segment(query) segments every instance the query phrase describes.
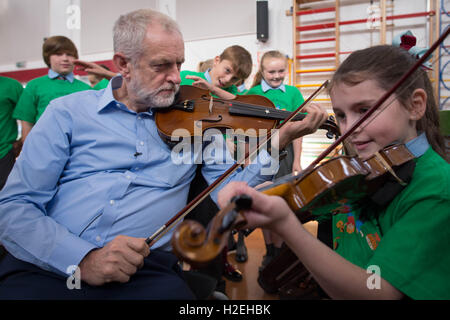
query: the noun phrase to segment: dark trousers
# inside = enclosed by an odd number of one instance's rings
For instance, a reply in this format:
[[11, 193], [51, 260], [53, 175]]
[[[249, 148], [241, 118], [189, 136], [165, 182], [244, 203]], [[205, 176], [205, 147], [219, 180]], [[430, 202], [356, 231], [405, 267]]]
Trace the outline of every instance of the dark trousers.
[[292, 169], [294, 161], [294, 154], [293, 143], [291, 143], [287, 146], [286, 146], [285, 150], [287, 153], [285, 157], [281, 160], [280, 161], [279, 165], [280, 165], [279, 169], [276, 175], [275, 174], [275, 179], [277, 179], [290, 174], [292, 173]]
[[[75, 287], [76, 282], [65, 277], [44, 270], [32, 264], [19, 260], [8, 254], [0, 261], [0, 300], [23, 300], [27, 299], [40, 300], [90, 299], [97, 300], [116, 299], [125, 300], [129, 299], [138, 300], [190, 300], [196, 298], [185, 280], [183, 273], [179, 267], [177, 258], [171, 253], [155, 249], [151, 251], [150, 255], [145, 259], [144, 266], [133, 275], [128, 283], [110, 283], [100, 286], [91, 286], [84, 282], [80, 283], [80, 290]], [[68, 281], [71, 285], [72, 289], [68, 289]]]
[[1, 190], [6, 182], [9, 175], [13, 167], [15, 162], [15, 158], [14, 151], [12, 148], [4, 157], [0, 159], [0, 190]]

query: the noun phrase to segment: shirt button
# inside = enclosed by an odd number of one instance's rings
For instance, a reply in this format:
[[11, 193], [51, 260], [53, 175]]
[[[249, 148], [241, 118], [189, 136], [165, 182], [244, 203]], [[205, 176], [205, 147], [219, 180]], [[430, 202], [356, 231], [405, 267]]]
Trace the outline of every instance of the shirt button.
[[128, 175], [125, 177], [130, 180], [132, 178], [130, 177], [132, 176]]
[[142, 119], [141, 116], [138, 116], [138, 120], [141, 120]]
[[102, 241], [101, 240], [101, 237], [100, 236], [96, 236], [95, 240], [98, 242]]
[[115, 201], [114, 200], [110, 200], [110, 204], [113, 205], [115, 204]]
[[144, 144], [144, 142], [142, 141], [140, 141], [140, 145], [143, 146]]

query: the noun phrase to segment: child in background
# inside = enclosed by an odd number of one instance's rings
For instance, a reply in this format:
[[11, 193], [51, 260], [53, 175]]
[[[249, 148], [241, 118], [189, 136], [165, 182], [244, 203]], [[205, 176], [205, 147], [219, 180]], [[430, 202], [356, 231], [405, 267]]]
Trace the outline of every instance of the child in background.
[[[228, 184], [219, 194], [219, 206], [225, 206], [233, 196], [245, 193], [253, 198], [253, 208], [245, 213], [249, 226], [267, 228], [280, 235], [323, 289], [331, 298], [342, 299], [450, 299], [450, 276], [448, 270], [450, 263], [450, 231], [447, 227], [450, 223], [450, 166], [443, 152], [443, 138], [439, 130], [438, 110], [429, 78], [424, 70], [419, 69], [368, 119], [348, 137], [348, 142], [353, 145], [360, 158], [365, 159], [392, 143], [403, 143], [415, 157], [409, 183], [395, 195], [389, 203], [368, 206], [366, 202], [360, 206], [349, 205], [350, 212], [330, 215], [333, 231], [333, 249], [327, 246], [307, 232], [283, 199], [277, 196], [268, 196], [258, 192], [243, 183]], [[404, 49], [386, 45], [355, 51], [343, 62], [334, 75], [329, 90], [333, 107], [341, 132], [345, 132], [416, 63], [416, 59]]]
[[235, 45], [227, 48], [223, 51], [221, 55], [214, 58], [212, 67], [205, 72], [181, 71], [180, 75], [182, 80], [180, 85], [192, 85], [209, 91], [215, 96], [225, 99], [234, 99], [237, 94], [239, 94], [239, 91], [236, 85], [239, 81], [247, 79], [251, 72], [252, 68], [252, 59], [250, 53], [241, 46]]
[[89, 85], [81, 81], [74, 78], [73, 70], [74, 68], [74, 60], [78, 58], [78, 53], [76, 47], [72, 41], [66, 37], [62, 36], [54, 36], [45, 40], [42, 50], [44, 62], [50, 68], [47, 75], [33, 79], [26, 86], [13, 114], [14, 118], [20, 120], [22, 124], [22, 140], [24, 141], [26, 137], [40, 117], [51, 100], [66, 95], [76, 92], [90, 89]]
[[[262, 56], [259, 69], [255, 77], [252, 85], [246, 94], [253, 95], [261, 95], [267, 97], [279, 109], [286, 110], [291, 112], [296, 110], [305, 100], [299, 90], [294, 86], [283, 84], [288, 71], [288, 61], [286, 56], [280, 52], [275, 50], [266, 52]], [[275, 179], [292, 173], [301, 172], [300, 160], [302, 147], [302, 139], [299, 138], [286, 148], [287, 155], [284, 159], [280, 161], [280, 167]], [[265, 267], [270, 261], [280, 253], [283, 241], [275, 234], [263, 229], [263, 234], [266, 246], [266, 254], [263, 259], [261, 269]]]
[[213, 67], [214, 63], [214, 59], [209, 59], [199, 62], [197, 69], [197, 72], [202, 73], [204, 73]]
[[13, 146], [16, 141], [18, 133], [17, 122], [12, 116], [17, 103], [23, 91], [23, 86], [17, 80], [0, 76], [0, 191], [6, 182], [8, 176], [14, 165], [16, 156]]

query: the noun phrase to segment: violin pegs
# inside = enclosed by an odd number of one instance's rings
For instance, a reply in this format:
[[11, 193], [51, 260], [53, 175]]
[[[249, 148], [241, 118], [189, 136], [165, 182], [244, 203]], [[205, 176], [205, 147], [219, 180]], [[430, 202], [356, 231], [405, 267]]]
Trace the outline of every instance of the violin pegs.
[[231, 201], [235, 203], [235, 210], [238, 211], [247, 210], [251, 208], [252, 204], [252, 199], [250, 196], [243, 194], [233, 198]]

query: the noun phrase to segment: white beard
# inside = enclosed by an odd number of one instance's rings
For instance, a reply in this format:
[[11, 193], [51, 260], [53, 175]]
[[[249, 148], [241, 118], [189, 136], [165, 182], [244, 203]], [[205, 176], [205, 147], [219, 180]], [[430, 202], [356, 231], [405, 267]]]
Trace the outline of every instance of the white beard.
[[[141, 85], [138, 79], [134, 78], [134, 79], [130, 81], [129, 86], [132, 92], [134, 92], [136, 99], [136, 103], [150, 108], [165, 108], [171, 106], [174, 102], [176, 93], [178, 92], [180, 85], [178, 84], [172, 85], [168, 84], [161, 87], [153, 90], [149, 90]], [[168, 96], [162, 96], [157, 94], [164, 90], [173, 90], [173, 93]]]

